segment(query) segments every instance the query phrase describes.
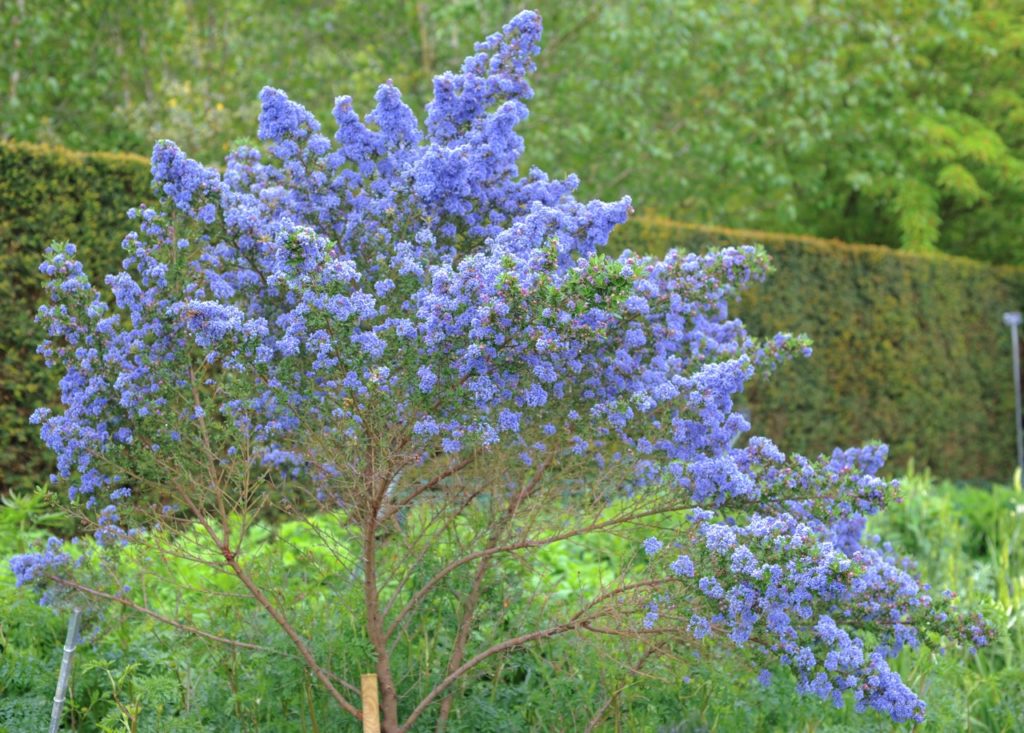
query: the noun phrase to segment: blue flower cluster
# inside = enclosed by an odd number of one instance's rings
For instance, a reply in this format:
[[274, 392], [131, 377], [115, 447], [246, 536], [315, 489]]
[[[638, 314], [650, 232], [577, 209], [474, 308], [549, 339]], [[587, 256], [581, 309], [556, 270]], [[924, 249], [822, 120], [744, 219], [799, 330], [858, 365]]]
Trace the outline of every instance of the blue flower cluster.
[[62, 551], [64, 542], [52, 536], [47, 542], [45, 548], [42, 552], [17, 555], [10, 559], [10, 567], [14, 574], [17, 586], [41, 581], [47, 572], [53, 572], [66, 565], [70, 562], [70, 555]]
[[[519, 124], [526, 118], [541, 31], [539, 15], [525, 11], [477, 47], [458, 72], [438, 75], [423, 127], [391, 82], [380, 86], [371, 112], [361, 118], [348, 96], [334, 101], [335, 133], [328, 138], [313, 115], [275, 88], [262, 90], [258, 134], [265, 148], [241, 147], [231, 152], [222, 171], [196, 163], [168, 140], [155, 145], [151, 170], [160, 205], [128, 212], [136, 229], [124, 239], [124, 269], [105, 278], [108, 294], [90, 283], [71, 245], [52, 246], [43, 265], [51, 301], [38, 314], [49, 336], [39, 349], [50, 367], [63, 370], [61, 411], [34, 415], [71, 493], [94, 512], [99, 542], [130, 542], [136, 507], [161, 505], [151, 498], [187, 489], [165, 485], [169, 466], [202, 476], [211, 459], [224, 476], [258, 463], [268, 492], [280, 481], [299, 482], [327, 500], [350, 472], [355, 485], [390, 459], [409, 462], [472, 451], [501, 451], [526, 465], [560, 455], [599, 469], [617, 465], [623, 494], [666, 491], [694, 507], [687, 535], [645, 540], [649, 560], [699, 599], [687, 613], [688, 633], [699, 639], [718, 635], [796, 670], [805, 691], [841, 702], [844, 693], [899, 720], [920, 719], [924, 706], [886, 665], [885, 657], [918, 640], [919, 623], [944, 634], [962, 618], [931, 598], [889, 557], [858, 542], [864, 516], [880, 509], [894, 488], [874, 476], [885, 451], [871, 446], [817, 461], [785, 456], [763, 437], [737, 442], [750, 427], [733, 402], [750, 378], [810, 349], [802, 337], [753, 338], [728, 312], [727, 301], [769, 270], [764, 252], [752, 246], [653, 258], [628, 252], [611, 258], [602, 251], [614, 227], [628, 219], [631, 201], [578, 201], [576, 177], [556, 181], [535, 168], [521, 176]], [[44, 554], [16, 559], [19, 583], [59, 569], [65, 556], [52, 546]], [[660, 610], [673, 601], [660, 597], [647, 605], [642, 624], [657, 629]], [[990, 636], [980, 620], [973, 621], [976, 644]], [[686, 554], [661, 551], [669, 544], [686, 547]], [[883, 640], [869, 650], [866, 631]]]

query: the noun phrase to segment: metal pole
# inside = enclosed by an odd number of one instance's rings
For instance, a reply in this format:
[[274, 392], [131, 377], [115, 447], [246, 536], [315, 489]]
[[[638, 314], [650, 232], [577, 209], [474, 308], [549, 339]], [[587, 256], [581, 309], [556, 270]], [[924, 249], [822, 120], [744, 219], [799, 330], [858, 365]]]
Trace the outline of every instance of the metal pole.
[[1020, 312], [1008, 312], [1003, 314], [1003, 322], [1011, 328], [1011, 340], [1015, 401], [1016, 438], [1017, 446], [1017, 468], [1024, 471], [1024, 424], [1022, 424], [1022, 406], [1020, 360], [1018, 328], [1024, 319]]
[[81, 613], [80, 609], [74, 608], [69, 622], [56, 691], [53, 703], [49, 733], [57, 733], [60, 727], [61, 716], [70, 677], [71, 665], [78, 640], [78, 635]]

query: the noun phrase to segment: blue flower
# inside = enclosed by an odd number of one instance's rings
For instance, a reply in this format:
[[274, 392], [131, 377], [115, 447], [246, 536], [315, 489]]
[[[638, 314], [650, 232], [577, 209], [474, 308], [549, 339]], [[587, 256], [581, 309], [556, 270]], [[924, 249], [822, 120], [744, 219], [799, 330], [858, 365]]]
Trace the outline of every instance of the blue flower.
[[664, 547], [663, 542], [652, 536], [644, 540], [643, 544], [645, 552], [648, 556], [654, 555]]
[[680, 555], [677, 559], [670, 564], [670, 569], [675, 575], [693, 577], [695, 573], [695, 568], [693, 563], [689, 556], [685, 555]]

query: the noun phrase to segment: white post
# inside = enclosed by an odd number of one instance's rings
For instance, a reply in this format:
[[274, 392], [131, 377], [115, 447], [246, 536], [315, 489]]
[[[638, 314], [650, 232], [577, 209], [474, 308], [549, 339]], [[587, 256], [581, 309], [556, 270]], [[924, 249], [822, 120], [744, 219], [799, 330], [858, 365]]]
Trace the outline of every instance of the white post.
[[1024, 425], [1022, 425], [1022, 404], [1020, 362], [1018, 328], [1024, 320], [1020, 312], [1008, 312], [1003, 314], [1003, 322], [1011, 328], [1012, 366], [1013, 372], [1015, 399], [1016, 439], [1017, 443], [1017, 470], [1024, 470]]
[[54, 696], [49, 733], [57, 733], [60, 727], [62, 710], [70, 678], [71, 664], [75, 649], [78, 642], [78, 635], [81, 611], [75, 608], [70, 619], [66, 638], [55, 696]]

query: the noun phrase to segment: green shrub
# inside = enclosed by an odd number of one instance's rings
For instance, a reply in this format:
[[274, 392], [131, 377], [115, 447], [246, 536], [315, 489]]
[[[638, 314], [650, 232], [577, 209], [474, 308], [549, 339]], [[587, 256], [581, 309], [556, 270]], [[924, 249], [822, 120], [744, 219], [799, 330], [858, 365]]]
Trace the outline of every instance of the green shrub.
[[870, 520], [868, 532], [877, 532], [892, 543], [897, 551], [916, 557], [921, 575], [932, 581], [935, 588], [949, 588], [959, 592], [966, 602], [980, 609], [1000, 632], [994, 643], [974, 655], [964, 651], [952, 651], [942, 662], [918, 652], [921, 684], [931, 684], [941, 691], [928, 699], [948, 709], [951, 730], [1020, 731], [1024, 718], [1024, 665], [1024, 493], [1001, 485], [985, 488], [956, 485], [947, 481], [934, 481], [926, 473], [903, 480], [904, 501]]
[[936, 254], [913, 254], [880, 247], [761, 232], [732, 230], [642, 218], [621, 230], [615, 245], [658, 254], [671, 247], [696, 249], [742, 243], [762, 243], [773, 257], [776, 273], [747, 293], [735, 311], [753, 334], [770, 335], [778, 331], [805, 332], [814, 340], [815, 356], [789, 364], [747, 394], [754, 425], [788, 452], [815, 453], [876, 438], [890, 445], [889, 471], [903, 471], [911, 457], [941, 476], [1007, 480], [1015, 464], [1014, 425], [1009, 336], [1001, 314], [1024, 306], [1024, 268], [994, 267], [962, 258]]
[[149, 163], [139, 156], [116, 154], [83, 154], [45, 146], [0, 142], [0, 313], [4, 314], [0, 337], [0, 434], [4, 446], [0, 450], [0, 489], [30, 487], [45, 480], [53, 460], [37, 438], [37, 429], [28, 424], [28, 417], [36, 407], [56, 402], [59, 391], [54, 373], [43, 368], [42, 359], [34, 352], [43, 335], [33, 319], [42, 296], [41, 279], [38, 269], [44, 248], [53, 240], [75, 241], [90, 274], [111, 272], [121, 258], [120, 240], [127, 230], [124, 212], [149, 197]]

